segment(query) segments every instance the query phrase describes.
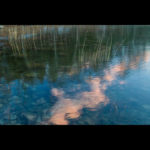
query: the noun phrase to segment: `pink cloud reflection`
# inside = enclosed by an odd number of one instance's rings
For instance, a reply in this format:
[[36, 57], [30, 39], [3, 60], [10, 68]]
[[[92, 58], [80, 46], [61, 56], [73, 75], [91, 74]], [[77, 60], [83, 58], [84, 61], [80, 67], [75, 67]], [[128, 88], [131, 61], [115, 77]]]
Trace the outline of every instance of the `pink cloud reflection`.
[[[105, 105], [108, 104], [109, 100], [105, 94], [105, 91], [112, 83], [116, 78], [119, 73], [123, 73], [124, 72], [126, 68], [124, 65], [125, 64], [118, 64], [109, 69], [105, 70], [105, 74], [103, 78], [99, 77], [97, 77], [90, 79], [86, 81], [88, 84], [91, 90], [92, 91], [87, 91], [80, 93], [77, 95], [72, 99], [68, 98], [65, 97], [67, 96], [63, 91], [56, 88], [53, 88], [51, 92], [52, 92], [52, 94], [58, 98], [58, 101], [52, 109], [52, 115], [48, 122], [50, 124], [65, 125], [69, 124], [69, 121], [66, 119], [73, 119], [78, 118], [81, 114], [81, 110], [84, 108], [88, 108], [92, 110], [95, 110], [98, 105], [102, 103]], [[102, 80], [106, 82], [101, 82]]]
[[[108, 98], [105, 94], [105, 92], [109, 86], [113, 83], [114, 80], [116, 80], [118, 75], [123, 75], [126, 70], [129, 69], [136, 69], [138, 65], [136, 64], [139, 64], [141, 59], [138, 55], [137, 57], [132, 58], [132, 61], [129, 60], [129, 64], [128, 65], [124, 62], [117, 64], [109, 68], [104, 71], [104, 76], [102, 77], [95, 77], [86, 81], [88, 84], [91, 90], [89, 91], [85, 91], [78, 94], [73, 98], [66, 98], [68, 95], [62, 90], [60, 90], [56, 88], [54, 88], [51, 90], [52, 94], [58, 98], [58, 102], [54, 105], [51, 111], [52, 115], [48, 121], [48, 125], [49, 124], [65, 125], [69, 124], [68, 118], [69, 119], [75, 119], [79, 117], [80, 117], [82, 109], [84, 108], [88, 108], [92, 111], [96, 110], [100, 103], [101, 104], [107, 105], [109, 103], [109, 99]], [[147, 52], [144, 58], [145, 63], [150, 61], [150, 52]], [[125, 84], [125, 81], [120, 81], [119, 84]]]

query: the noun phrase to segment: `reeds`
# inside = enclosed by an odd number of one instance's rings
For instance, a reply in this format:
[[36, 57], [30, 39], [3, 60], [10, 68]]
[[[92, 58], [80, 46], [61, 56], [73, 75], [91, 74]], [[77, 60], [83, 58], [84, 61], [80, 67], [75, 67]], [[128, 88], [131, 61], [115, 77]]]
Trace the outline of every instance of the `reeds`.
[[[58, 54], [61, 48], [62, 49], [67, 52], [65, 54], [70, 53], [73, 51], [72, 57], [74, 64], [78, 63], [79, 67], [88, 62], [93, 65], [106, 61], [110, 61], [109, 60], [111, 56], [112, 49], [115, 44], [114, 42], [113, 44], [113, 34], [110, 30], [109, 35], [106, 32], [106, 26], [105, 26], [100, 30], [100, 34], [98, 34], [97, 33], [97, 31], [92, 28], [93, 44], [91, 39], [88, 39], [88, 38], [90, 31], [88, 27], [86, 30], [86, 27], [82, 26], [82, 28], [79, 26], [73, 26], [76, 28], [71, 27], [70, 32], [66, 32], [65, 28], [63, 28], [61, 34], [59, 35], [58, 27], [56, 26], [21, 26], [19, 27], [15, 26], [11, 26], [8, 30], [9, 34], [8, 35], [9, 43], [12, 49], [13, 54], [16, 55], [22, 55], [20, 54], [26, 55], [26, 51], [31, 50], [43, 50], [45, 49], [54, 51], [54, 53], [55, 61], [58, 62]], [[85, 32], [80, 32], [80, 29], [84, 30], [85, 27]], [[126, 33], [122, 28], [122, 34]], [[120, 43], [125, 42], [121, 38]], [[75, 28], [75, 34], [73, 34], [72, 30], [74, 30]], [[61, 47], [59, 43], [63, 43]], [[70, 46], [71, 50], [66, 51], [68, 50]], [[127, 33], [125, 37], [127, 39]], [[96, 39], [96, 33], [98, 37]], [[74, 42], [74, 46], [72, 46], [73, 44]], [[95, 31], [95, 36], [94, 34]], [[117, 53], [117, 48], [116, 51]]]

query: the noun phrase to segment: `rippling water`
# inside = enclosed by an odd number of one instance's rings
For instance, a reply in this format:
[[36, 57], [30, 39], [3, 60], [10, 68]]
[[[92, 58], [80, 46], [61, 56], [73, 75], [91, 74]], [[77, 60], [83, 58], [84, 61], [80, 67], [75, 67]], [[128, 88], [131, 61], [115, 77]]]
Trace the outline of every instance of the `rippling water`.
[[119, 26], [93, 26], [47, 26], [7, 26], [0, 30], [0, 124], [10, 124], [14, 125], [21, 124], [38, 125], [42, 124], [49, 125], [127, 125], [150, 124], [150, 26], [137, 26], [139, 25], [129, 26], [125, 25]]

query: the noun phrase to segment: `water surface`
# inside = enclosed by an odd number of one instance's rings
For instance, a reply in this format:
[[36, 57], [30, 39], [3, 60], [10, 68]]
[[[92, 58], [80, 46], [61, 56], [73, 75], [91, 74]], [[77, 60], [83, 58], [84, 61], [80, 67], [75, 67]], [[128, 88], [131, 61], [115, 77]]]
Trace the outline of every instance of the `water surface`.
[[150, 26], [137, 26], [139, 25], [130, 26], [125, 25], [119, 26], [102, 26], [98, 25], [94, 26], [46, 26], [6, 26], [0, 30], [0, 124], [21, 125], [21, 124], [30, 125], [38, 125], [42, 124], [47, 125], [127, 125], [150, 124]]

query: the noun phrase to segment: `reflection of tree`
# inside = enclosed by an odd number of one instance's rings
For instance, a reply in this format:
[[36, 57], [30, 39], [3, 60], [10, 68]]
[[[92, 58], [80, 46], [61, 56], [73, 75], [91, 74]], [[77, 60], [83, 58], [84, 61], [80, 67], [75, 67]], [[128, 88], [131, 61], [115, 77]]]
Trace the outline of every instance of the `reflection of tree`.
[[[79, 72], [81, 68], [82, 69], [91, 67], [96, 70], [98, 69], [100, 64], [104, 67], [111, 61], [114, 56], [118, 56], [118, 58], [128, 59], [128, 63], [131, 64], [130, 62], [135, 62], [135, 56], [136, 58], [136, 62], [140, 61], [137, 56], [144, 57], [144, 46], [142, 50], [138, 50], [138, 46], [140, 46], [135, 43], [140, 41], [140, 45], [146, 45], [147, 39], [141, 38], [144, 34], [148, 32], [146, 27], [130, 26], [123, 26], [119, 27], [113, 26], [67, 26], [69, 27], [61, 26], [22, 26], [18, 27], [12, 26], [8, 28], [8, 33], [9, 45], [13, 51], [12, 55], [9, 51], [4, 52], [0, 60], [1, 76], [5, 77], [9, 81], [17, 79], [21, 79], [27, 81], [33, 82], [35, 78], [43, 80], [45, 74], [46, 66], [48, 64], [48, 75], [52, 81], [56, 81], [59, 74], [65, 74], [72, 75]], [[128, 45], [128, 48], [123, 49], [121, 44]]]

